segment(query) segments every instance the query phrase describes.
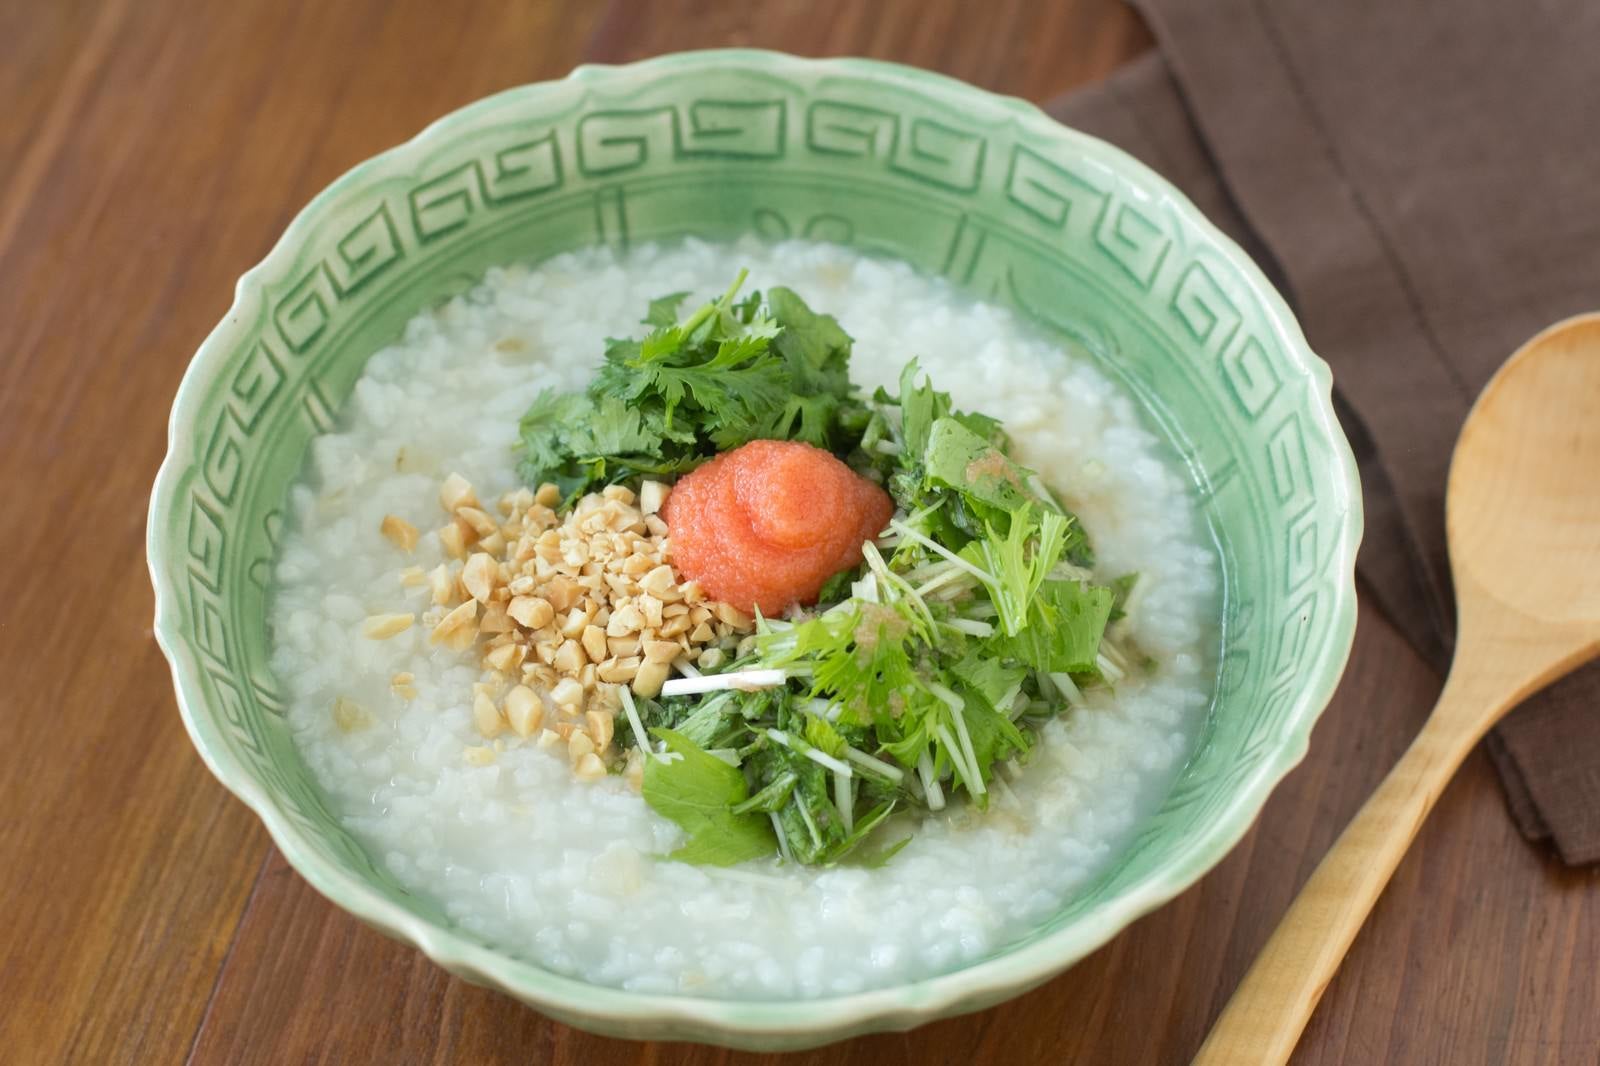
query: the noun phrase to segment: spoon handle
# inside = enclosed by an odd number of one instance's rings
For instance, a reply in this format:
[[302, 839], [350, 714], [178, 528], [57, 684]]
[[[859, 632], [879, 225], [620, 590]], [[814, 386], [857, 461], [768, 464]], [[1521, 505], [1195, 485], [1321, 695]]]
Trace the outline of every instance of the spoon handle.
[[[1236, 1066], [1243, 1063], [1279, 1066], [1287, 1061], [1324, 990], [1433, 805], [1465, 757], [1484, 732], [1482, 710], [1498, 694], [1466, 681], [1446, 686], [1438, 705], [1408, 750], [1353, 819], [1304, 886], [1227, 1005], [1195, 1059], [1195, 1066]], [[1452, 713], [1464, 707], [1474, 713]]]

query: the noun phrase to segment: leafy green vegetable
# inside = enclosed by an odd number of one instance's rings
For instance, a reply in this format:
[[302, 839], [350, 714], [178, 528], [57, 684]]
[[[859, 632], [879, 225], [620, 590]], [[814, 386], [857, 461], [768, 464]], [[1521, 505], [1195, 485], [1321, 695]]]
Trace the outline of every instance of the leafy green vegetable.
[[1114, 598], [1112, 589], [1068, 580], [1046, 581], [1034, 599], [1028, 624], [1015, 634], [998, 638], [993, 643], [994, 650], [1039, 671], [1080, 673], [1095, 671], [1098, 651]]
[[837, 758], [843, 756], [847, 746], [845, 741], [826, 719], [815, 715], [805, 717], [805, 739], [808, 744], [830, 756]]
[[671, 750], [670, 760], [649, 757], [642, 782], [645, 801], [689, 834], [674, 860], [723, 865], [780, 852], [804, 864], [887, 862], [911, 837], [885, 845], [879, 830], [896, 811], [935, 810], [959, 796], [982, 810], [1000, 761], [1026, 758], [1034, 742], [1030, 724], [1065, 710], [1056, 693], [1070, 675], [1078, 685], [1098, 684], [1141, 659], [1106, 628], [1121, 615], [1136, 575], [1099, 586], [1088, 579], [1094, 556], [1082, 526], [1035, 474], [1019, 464], [999, 420], [959, 409], [908, 360], [893, 394], [881, 388], [865, 401], [849, 382], [852, 339], [833, 317], [813, 311], [793, 290], [777, 287], [737, 299], [744, 273], [720, 296], [681, 318], [686, 293], [651, 300], [641, 338], [608, 340], [600, 368], [584, 393], [542, 393], [521, 420], [521, 474], [531, 482], [554, 481], [569, 498], [605, 484], [642, 477], [673, 478], [720, 452], [759, 438], [802, 440], [830, 450], [887, 490], [896, 504], [894, 535], [868, 550], [862, 563], [827, 580], [817, 610], [783, 621], [759, 620], [755, 652], [717, 670], [784, 667], [791, 679], [779, 687], [638, 700], [636, 710], [643, 726]]
[[818, 602], [824, 604], [836, 603], [849, 597], [852, 587], [857, 575], [856, 569], [852, 568], [835, 574], [826, 581], [819, 592]]
[[971, 500], [980, 503], [1005, 515], [1031, 505], [1031, 495], [1024, 485], [1029, 473], [1012, 461], [996, 446], [954, 418], [942, 417], [934, 420], [929, 430], [924, 456], [924, 467], [927, 479], [937, 485], [959, 490]]
[[814, 312], [791, 290], [774, 288], [763, 305], [758, 294], [736, 304], [733, 299], [744, 279], [743, 273], [720, 298], [702, 306], [681, 323], [675, 318], [686, 294], [676, 293], [652, 301], [643, 322], [655, 328], [640, 340], [608, 340], [602, 366], [583, 394], [543, 393], [520, 420], [521, 476], [530, 483], [555, 482], [569, 498], [610, 483], [641, 477], [668, 477], [683, 473], [716, 454], [756, 439], [800, 439], [845, 455], [856, 445], [869, 415], [848, 381], [850, 339], [832, 317]]
[[828, 785], [831, 777], [823, 767], [796, 751], [782, 745], [770, 744], [750, 758], [750, 767], [759, 780], [769, 776], [792, 775], [797, 780], [787, 802], [775, 812], [792, 856], [802, 864], [817, 864], [829, 861], [829, 854], [847, 838], [839, 814], [830, 799]]
[[968, 647], [961, 659], [951, 664], [948, 671], [959, 681], [959, 690], [982, 701], [990, 709], [1005, 710], [1001, 705], [1006, 696], [1016, 694], [1027, 674], [1026, 668], [1004, 665], [1000, 658], [984, 654], [976, 645]]
[[678, 319], [678, 312], [682, 303], [690, 294], [684, 290], [657, 298], [650, 302], [646, 316], [640, 323], [657, 327], [669, 327], [675, 325]]
[[706, 753], [685, 736], [669, 729], [657, 728], [650, 731], [680, 758], [672, 761], [651, 758], [645, 766], [642, 791], [646, 802], [656, 811], [679, 825], [690, 836], [687, 843], [667, 857], [688, 863], [725, 866], [771, 854], [778, 848], [769, 821], [758, 814], [734, 814], [731, 808], [748, 798], [748, 786], [742, 771]]
[[876, 869], [882, 867], [912, 841], [913, 836], [909, 834], [894, 843], [877, 849], [867, 854], [859, 855], [857, 865], [867, 869]]
[[774, 339], [773, 346], [788, 364], [794, 386], [806, 394], [836, 397], [848, 396], [851, 390], [848, 373], [852, 339], [831, 316], [815, 312], [793, 291], [784, 287], [775, 287], [767, 292], [767, 304], [771, 315], [781, 329]]

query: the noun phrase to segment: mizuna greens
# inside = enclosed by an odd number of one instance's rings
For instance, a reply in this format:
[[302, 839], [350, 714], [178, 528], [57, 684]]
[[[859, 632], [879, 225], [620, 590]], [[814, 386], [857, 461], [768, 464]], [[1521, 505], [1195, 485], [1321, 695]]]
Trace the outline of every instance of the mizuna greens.
[[985, 810], [1001, 763], [1025, 760], [1033, 745], [1032, 726], [1081, 703], [1083, 687], [1120, 681], [1133, 658], [1106, 633], [1134, 584], [1131, 574], [1107, 585], [1092, 580], [1092, 549], [1081, 526], [1034, 473], [1017, 464], [999, 420], [959, 410], [908, 361], [895, 391], [863, 396], [848, 381], [851, 339], [830, 316], [814, 313], [793, 291], [777, 288], [736, 301], [743, 273], [723, 296], [677, 321], [682, 293], [653, 301], [644, 322], [654, 328], [641, 340], [608, 340], [604, 365], [585, 393], [542, 395], [522, 420], [523, 474], [532, 483], [555, 481], [570, 498], [603, 484], [680, 475], [721, 452], [755, 439], [798, 439], [826, 448], [889, 492], [897, 511], [881, 537], [863, 546], [863, 563], [827, 582], [817, 606], [757, 621], [757, 636], [709, 677], [669, 683], [657, 700], [623, 696], [628, 724], [617, 733], [649, 753], [641, 786], [647, 803], [685, 829], [689, 841], [671, 858], [722, 866], [774, 853], [803, 864], [885, 860], [910, 837], [880, 842], [874, 832], [896, 813], [939, 811], [958, 798]]

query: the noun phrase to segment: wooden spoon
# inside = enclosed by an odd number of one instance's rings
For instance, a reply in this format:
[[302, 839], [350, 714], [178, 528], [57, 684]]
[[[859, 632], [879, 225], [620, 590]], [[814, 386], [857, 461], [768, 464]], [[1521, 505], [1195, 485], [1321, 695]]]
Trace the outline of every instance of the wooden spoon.
[[1446, 528], [1458, 613], [1456, 653], [1440, 698], [1417, 738], [1325, 856], [1245, 977], [1194, 1060], [1197, 1065], [1284, 1064], [1351, 943], [1427, 815], [1467, 754], [1511, 706], [1600, 653], [1600, 312], [1564, 320], [1537, 335], [1520, 348], [1485, 387], [1466, 420], [1452, 457], [1446, 497]]

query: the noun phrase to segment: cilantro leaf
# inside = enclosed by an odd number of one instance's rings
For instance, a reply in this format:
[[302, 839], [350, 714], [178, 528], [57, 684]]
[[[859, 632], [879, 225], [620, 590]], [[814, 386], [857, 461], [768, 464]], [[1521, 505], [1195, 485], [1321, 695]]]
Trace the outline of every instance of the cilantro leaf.
[[686, 294], [676, 293], [652, 301], [643, 321], [654, 328], [641, 339], [608, 339], [601, 367], [584, 394], [541, 396], [522, 419], [520, 473], [530, 483], [553, 481], [571, 496], [633, 476], [683, 473], [716, 454], [756, 439], [798, 439], [846, 456], [857, 447], [869, 420], [848, 379], [851, 340], [833, 318], [812, 311], [791, 289], [773, 288], [763, 305], [758, 292], [736, 304], [734, 298], [745, 277], [743, 271], [725, 293], [678, 322], [677, 316]]
[[682, 302], [690, 295], [686, 290], [662, 296], [650, 301], [647, 313], [640, 323], [657, 327], [669, 327], [675, 325], [678, 319], [678, 312]]
[[660, 436], [646, 430], [643, 414], [615, 397], [606, 397], [591, 406], [584, 421], [569, 428], [569, 447], [578, 457], [586, 459], [601, 458], [609, 455], [635, 453], [652, 453], [660, 447]]
[[521, 464], [524, 476], [531, 480], [538, 480], [543, 471], [560, 467], [569, 457], [565, 435], [570, 426], [586, 424], [594, 403], [584, 394], [561, 394], [547, 389], [542, 391], [523, 416], [519, 425], [523, 454]]
[[787, 363], [795, 386], [801, 392], [842, 392], [848, 390], [848, 368], [852, 339], [832, 316], [815, 312], [789, 288], [775, 287], [768, 292], [767, 299], [773, 318], [782, 330], [774, 339], [774, 347]]
[[769, 855], [778, 847], [768, 819], [756, 813], [734, 815], [730, 808], [748, 798], [748, 786], [742, 771], [706, 753], [681, 733], [658, 726], [650, 731], [680, 758], [671, 762], [652, 758], [645, 765], [642, 792], [648, 805], [677, 824], [690, 836], [686, 844], [667, 857], [696, 864], [725, 866]]

